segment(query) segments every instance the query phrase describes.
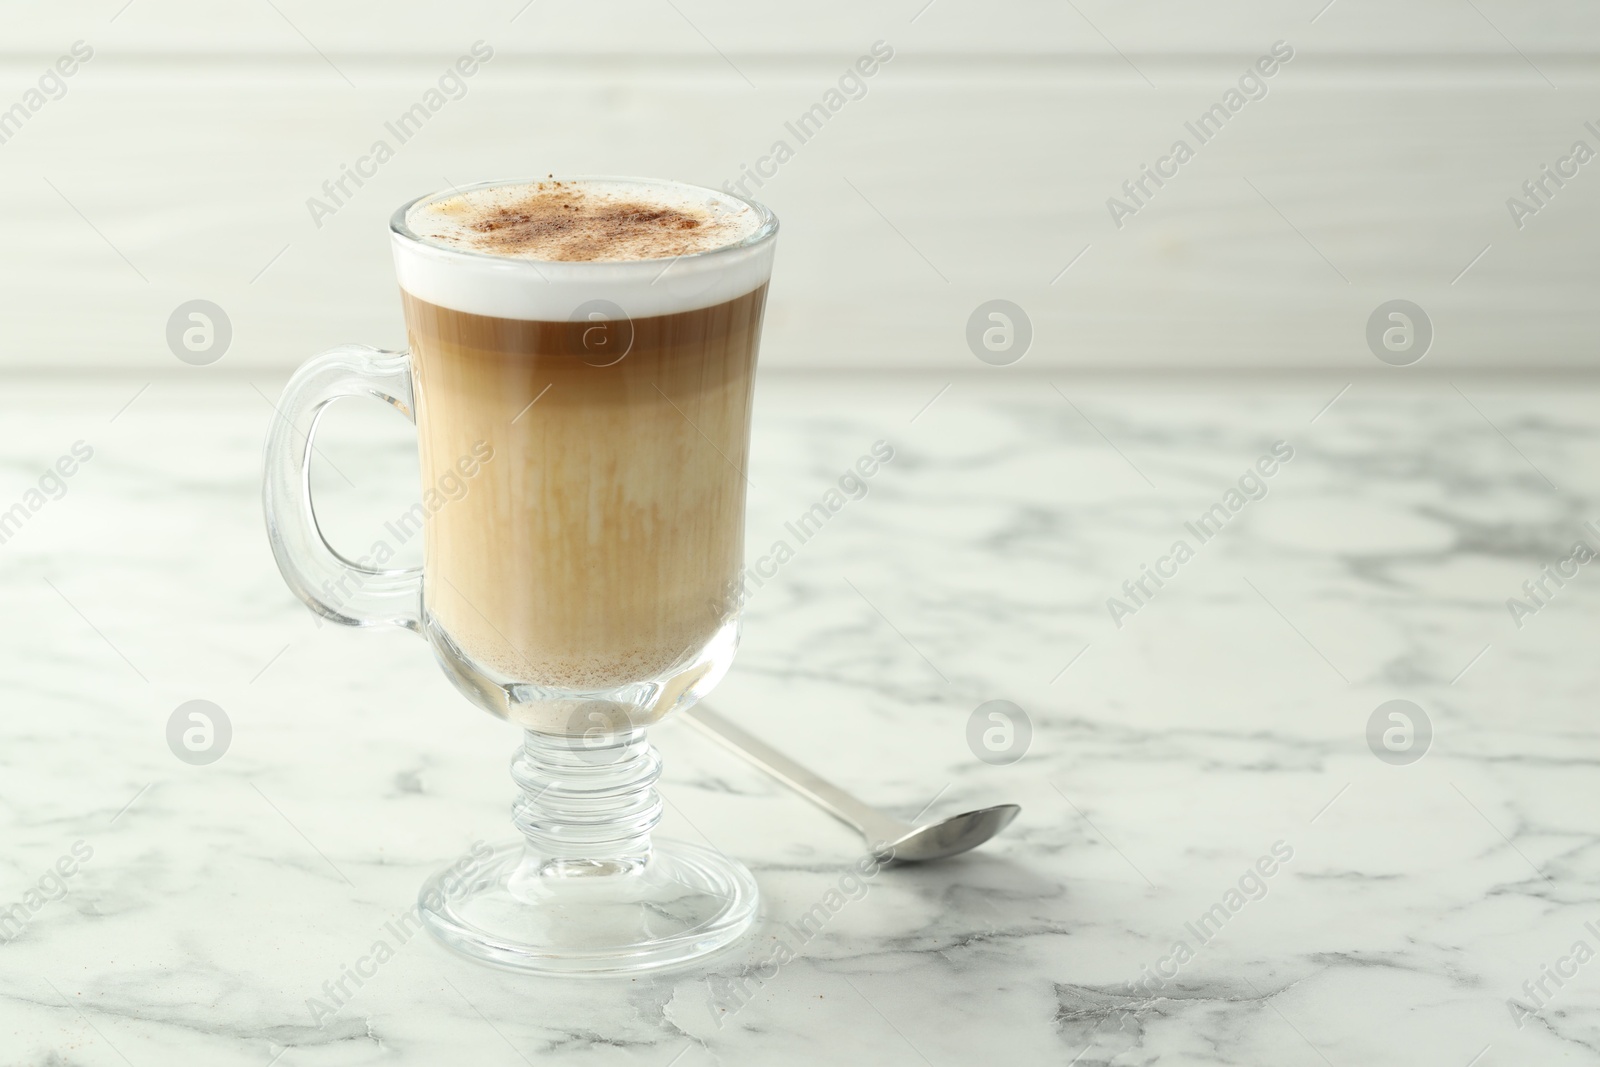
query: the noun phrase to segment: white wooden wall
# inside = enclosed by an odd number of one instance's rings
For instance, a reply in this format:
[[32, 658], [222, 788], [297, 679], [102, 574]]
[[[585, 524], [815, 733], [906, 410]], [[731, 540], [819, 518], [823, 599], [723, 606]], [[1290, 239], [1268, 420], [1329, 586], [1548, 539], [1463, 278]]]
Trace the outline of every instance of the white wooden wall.
[[[897, 1], [819, 0], [778, 6], [728, 0], [396, 0], [386, 5], [285, 0], [89, 0], [71, 5], [38, 1], [0, 7], [0, 112], [21, 100], [49, 64], [81, 40], [95, 53], [0, 149], [0, 368], [185, 369], [166, 348], [166, 318], [180, 302], [206, 297], [229, 312], [235, 337], [219, 368], [284, 368], [335, 342], [402, 343], [384, 226], [398, 202], [448, 183], [545, 172], [657, 174], [717, 185], [757, 158], [877, 40], [893, 46], [895, 58], [758, 192], [784, 220], [764, 356], [769, 366], [982, 369], [965, 343], [966, 318], [981, 300], [1005, 297], [1030, 313], [1035, 342], [1021, 367], [1374, 367], [1363, 333], [1373, 307], [1397, 296], [1422, 304], [1438, 333], [1425, 367], [1587, 367], [1600, 332], [1600, 160], [1588, 165], [1518, 230], [1505, 201], [1579, 139], [1600, 150], [1600, 32], [1600, 5], [1578, 0], [1258, 0]], [[1296, 57], [1135, 216], [1116, 228], [1105, 204], [1280, 39]], [[495, 56], [332, 217], [316, 227], [306, 204], [479, 39]]]

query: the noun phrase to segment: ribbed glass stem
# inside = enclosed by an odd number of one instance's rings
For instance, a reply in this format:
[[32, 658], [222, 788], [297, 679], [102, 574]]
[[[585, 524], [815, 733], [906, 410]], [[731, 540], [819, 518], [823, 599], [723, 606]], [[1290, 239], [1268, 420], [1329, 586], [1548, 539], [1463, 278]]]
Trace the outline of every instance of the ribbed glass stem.
[[522, 791], [513, 805], [513, 821], [528, 843], [543, 876], [612, 874], [642, 866], [650, 855], [650, 833], [662, 816], [662, 802], [653, 785], [661, 773], [661, 761], [641, 730], [606, 739], [557, 737], [528, 731], [511, 764], [512, 777]]

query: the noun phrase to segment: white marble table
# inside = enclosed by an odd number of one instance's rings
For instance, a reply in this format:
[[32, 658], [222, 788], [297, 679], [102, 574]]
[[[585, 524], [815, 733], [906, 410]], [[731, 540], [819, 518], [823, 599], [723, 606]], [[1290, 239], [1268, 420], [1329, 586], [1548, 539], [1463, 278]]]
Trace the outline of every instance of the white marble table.
[[[464, 704], [409, 634], [319, 627], [279, 581], [261, 533], [257, 463], [276, 382], [199, 369], [177, 378], [10, 382], [0, 394], [0, 513], [80, 439], [94, 454], [0, 546], [5, 635], [0, 660], [0, 908], [21, 904], [25, 923], [0, 950], [0, 1063], [57, 1065], [646, 1064], [768, 1063], [1442, 1065], [1600, 1063], [1600, 966], [1573, 946], [1600, 949], [1600, 745], [1594, 721], [1597, 579], [1584, 567], [1518, 628], [1505, 604], [1600, 517], [1600, 388], [1584, 382], [1385, 377], [1346, 380], [1231, 378], [1209, 383], [1027, 377], [1011, 369], [957, 380], [922, 378], [764, 380], [760, 395], [749, 530], [753, 559], [879, 438], [897, 455], [751, 600], [741, 658], [713, 703], [861, 795], [906, 815], [1015, 799], [1025, 811], [985, 850], [936, 867], [884, 870], [773, 973], [774, 940], [829, 893], [860, 849], [850, 833], [678, 723], [660, 727], [668, 833], [710, 842], [749, 863], [761, 884], [767, 925], [708, 970], [628, 980], [542, 981], [481, 968], [388, 930], [427, 873], [479, 841], [506, 838], [512, 730]], [[344, 476], [320, 479], [335, 538], [353, 546], [415, 491], [407, 428], [387, 413], [341, 413], [325, 449]], [[1031, 718], [1031, 747], [1008, 767], [980, 762], [966, 741], [969, 715], [989, 699], [1015, 700]], [[164, 737], [173, 709], [192, 698], [215, 701], [233, 725], [227, 753], [206, 767], [179, 762]], [[1368, 718], [1392, 698], [1424, 708], [1435, 736], [1421, 761], [1395, 766], [1368, 748]], [[1203, 545], [1186, 528], [1281, 439], [1295, 452]], [[1185, 539], [1195, 551], [1138, 609], [1114, 622], [1105, 602]], [[382, 938], [395, 950], [329, 1019], [308, 1007]], [[744, 976], [751, 996], [728, 1011], [727, 984]]]

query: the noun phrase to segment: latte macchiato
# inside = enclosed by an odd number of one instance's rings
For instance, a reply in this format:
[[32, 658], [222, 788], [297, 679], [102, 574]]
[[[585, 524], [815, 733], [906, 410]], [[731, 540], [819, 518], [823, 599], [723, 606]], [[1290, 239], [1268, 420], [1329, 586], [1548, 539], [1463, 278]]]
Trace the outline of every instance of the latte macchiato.
[[[417, 913], [442, 943], [476, 960], [540, 974], [619, 974], [681, 964], [722, 948], [749, 930], [757, 915], [758, 887], [747, 869], [718, 850], [653, 837], [664, 806], [654, 786], [662, 765], [646, 736], [649, 726], [703, 698], [729, 670], [736, 652], [754, 366], [779, 220], [764, 206], [724, 192], [651, 179], [555, 179], [483, 183], [413, 199], [389, 217], [391, 242], [410, 344], [404, 353], [345, 343], [306, 360], [288, 381], [266, 439], [262, 500], [268, 540], [288, 587], [320, 616], [348, 626], [399, 626], [423, 636], [452, 683], [475, 705], [523, 728], [510, 772], [519, 792], [512, 809], [516, 838], [489, 851], [468, 875], [452, 864], [423, 885]], [[310, 489], [316, 427], [330, 403], [356, 397], [377, 399], [414, 418], [419, 432], [424, 565], [397, 569], [340, 555], [323, 538]]]
[[417, 203], [405, 218], [416, 239], [397, 245], [397, 262], [414, 367], [423, 484], [433, 484], [465, 458], [493, 449], [465, 493], [427, 516], [424, 594], [431, 623], [467, 660], [509, 680], [565, 691], [601, 691], [659, 678], [701, 653], [738, 613], [732, 594], [742, 567], [747, 454], [754, 371], [772, 244], [747, 245], [763, 223], [748, 203], [712, 192], [663, 182], [553, 181], [482, 187]]

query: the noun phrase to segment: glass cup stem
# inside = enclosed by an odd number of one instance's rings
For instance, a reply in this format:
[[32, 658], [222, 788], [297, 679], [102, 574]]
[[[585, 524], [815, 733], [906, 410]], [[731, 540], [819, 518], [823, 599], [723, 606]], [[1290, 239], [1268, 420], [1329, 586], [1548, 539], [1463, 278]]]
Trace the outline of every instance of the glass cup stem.
[[661, 772], [661, 760], [641, 729], [605, 737], [563, 737], [528, 731], [511, 763], [511, 775], [522, 792], [513, 805], [513, 821], [529, 845], [517, 878], [581, 878], [622, 874], [642, 868], [651, 856], [650, 834], [662, 816], [663, 803], [654, 785]]

